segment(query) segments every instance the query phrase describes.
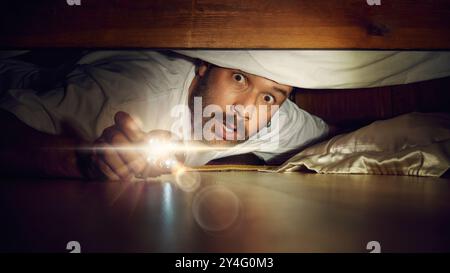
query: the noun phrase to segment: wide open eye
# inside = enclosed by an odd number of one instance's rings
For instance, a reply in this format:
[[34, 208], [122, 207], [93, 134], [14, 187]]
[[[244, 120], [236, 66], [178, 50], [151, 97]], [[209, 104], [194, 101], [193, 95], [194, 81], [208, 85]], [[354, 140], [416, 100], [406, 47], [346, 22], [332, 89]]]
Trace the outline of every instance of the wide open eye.
[[241, 84], [244, 84], [246, 81], [246, 79], [244, 75], [240, 73], [233, 73], [233, 75], [232, 76], [235, 81]]
[[267, 94], [263, 96], [263, 98], [264, 102], [268, 104], [272, 104], [275, 103], [275, 98], [271, 95]]

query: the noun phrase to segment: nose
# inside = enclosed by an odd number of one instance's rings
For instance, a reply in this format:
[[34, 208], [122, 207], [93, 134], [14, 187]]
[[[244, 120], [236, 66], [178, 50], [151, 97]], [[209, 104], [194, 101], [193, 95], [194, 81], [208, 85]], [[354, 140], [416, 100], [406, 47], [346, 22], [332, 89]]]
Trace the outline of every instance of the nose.
[[236, 102], [235, 106], [233, 108], [237, 114], [238, 118], [248, 119], [252, 118], [252, 117], [255, 113], [257, 107], [256, 102], [257, 104], [257, 93], [255, 92], [246, 92], [240, 96]]

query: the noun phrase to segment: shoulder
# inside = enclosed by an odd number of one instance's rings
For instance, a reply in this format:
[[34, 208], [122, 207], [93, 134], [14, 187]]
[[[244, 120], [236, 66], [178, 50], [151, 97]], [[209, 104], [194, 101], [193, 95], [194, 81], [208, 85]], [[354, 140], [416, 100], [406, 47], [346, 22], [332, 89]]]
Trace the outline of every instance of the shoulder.
[[78, 61], [73, 71], [66, 76], [67, 86], [75, 87], [82, 90], [94, 88], [100, 89], [103, 95], [112, 101], [121, 103], [133, 100], [152, 99], [160, 95], [165, 96], [177, 91], [183, 90], [185, 83], [194, 67], [194, 62], [189, 59], [178, 55], [169, 51], [145, 50], [134, 51], [130, 50], [116, 51], [118, 50], [106, 50], [104, 51], [93, 51], [86, 54]]
[[79, 68], [79, 72], [89, 73], [91, 77], [95, 78], [96, 82], [112, 89], [117, 86], [124, 88], [138, 89], [152, 93], [160, 93], [172, 89], [179, 89], [184, 83], [187, 76], [194, 65], [193, 60], [169, 51], [147, 50], [133, 51], [129, 50], [119, 51], [111, 51], [94, 51], [87, 54], [78, 62]]
[[311, 114], [297, 106], [293, 101], [287, 100], [282, 105], [279, 110], [279, 117], [280, 129], [281, 133], [290, 134], [301, 134], [306, 138], [310, 137], [313, 138], [328, 132], [329, 129], [327, 124], [320, 118], [312, 114]]
[[328, 125], [321, 119], [299, 108], [296, 104], [291, 101], [287, 100], [279, 109], [272, 119], [270, 132], [264, 139], [258, 150], [253, 153], [267, 161], [271, 160], [279, 155], [303, 148], [310, 144], [323, 138], [328, 134]]

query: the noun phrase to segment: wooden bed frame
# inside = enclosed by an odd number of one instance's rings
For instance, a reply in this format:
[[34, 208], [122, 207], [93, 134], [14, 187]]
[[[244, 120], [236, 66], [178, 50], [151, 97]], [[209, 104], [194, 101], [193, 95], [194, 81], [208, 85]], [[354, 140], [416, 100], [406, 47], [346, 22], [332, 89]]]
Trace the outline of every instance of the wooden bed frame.
[[410, 112], [450, 112], [450, 77], [408, 84], [392, 86], [372, 88], [346, 89], [332, 90], [322, 89], [318, 90], [304, 89], [297, 89], [294, 95], [294, 101], [303, 109], [322, 118], [328, 123], [341, 128], [355, 129], [368, 124], [376, 120], [386, 119]]
[[[65, 47], [152, 48], [156, 47], [187, 48], [297, 48], [320, 49], [329, 48], [346, 49], [450, 49], [450, 2], [446, 0], [375, 0], [279, 0], [275, 1], [265, 0], [221, 0], [161, 0], [157, 1], [135, 0], [39, 0], [16, 0], [3, 3], [0, 12], [0, 46], [17, 48], [42, 47]], [[369, 5], [369, 3], [379, 2], [381, 5]]]

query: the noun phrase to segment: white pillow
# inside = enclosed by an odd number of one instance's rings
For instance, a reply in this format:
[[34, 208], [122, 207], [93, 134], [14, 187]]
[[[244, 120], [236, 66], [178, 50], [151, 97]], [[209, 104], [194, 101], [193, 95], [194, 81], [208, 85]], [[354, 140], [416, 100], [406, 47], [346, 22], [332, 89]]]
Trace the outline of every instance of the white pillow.
[[278, 168], [277, 172], [288, 171], [293, 171], [305, 168], [320, 173], [363, 174], [380, 174], [426, 176], [442, 176], [450, 167], [450, 113], [410, 113], [387, 120], [377, 121], [353, 132], [336, 136], [327, 141], [317, 144], [306, 149], [294, 156]]

